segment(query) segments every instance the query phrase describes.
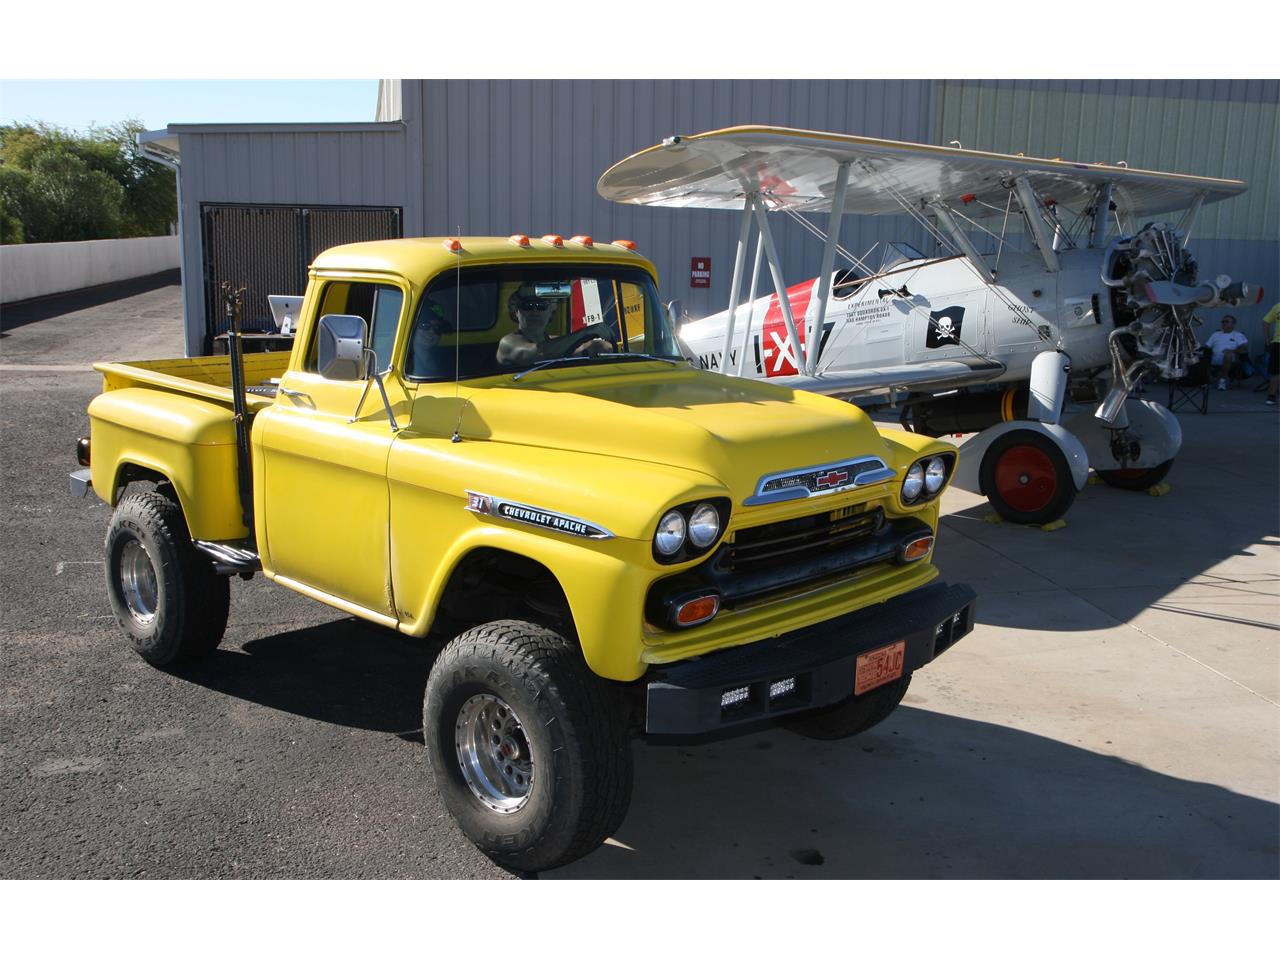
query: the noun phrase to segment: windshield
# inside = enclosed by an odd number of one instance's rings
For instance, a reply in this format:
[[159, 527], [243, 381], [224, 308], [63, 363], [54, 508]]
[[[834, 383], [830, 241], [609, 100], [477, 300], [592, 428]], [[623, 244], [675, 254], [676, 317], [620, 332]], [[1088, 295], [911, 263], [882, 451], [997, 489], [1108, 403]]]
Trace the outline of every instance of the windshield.
[[549, 265], [464, 268], [437, 278], [423, 295], [415, 316], [405, 367], [406, 376], [414, 380], [454, 380], [455, 374], [464, 379], [525, 370], [546, 361], [564, 358], [587, 364], [598, 358], [614, 359], [621, 354], [644, 354], [681, 361], [682, 357], [650, 276], [638, 269], [609, 265]]

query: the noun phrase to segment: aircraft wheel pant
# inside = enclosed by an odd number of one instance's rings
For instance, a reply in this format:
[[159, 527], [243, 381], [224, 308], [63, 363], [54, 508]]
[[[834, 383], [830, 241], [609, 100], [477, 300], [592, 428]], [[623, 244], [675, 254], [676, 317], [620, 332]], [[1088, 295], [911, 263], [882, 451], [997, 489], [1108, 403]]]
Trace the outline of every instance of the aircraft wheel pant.
[[980, 471], [981, 489], [999, 514], [1011, 522], [1040, 525], [1059, 519], [1067, 512], [1076, 495], [1076, 487], [1069, 464], [1058, 445], [1042, 434], [1031, 430], [1014, 430], [1002, 435], [992, 442], [983, 456]]
[[[1117, 419], [1116, 427], [1110, 427], [1087, 411], [1072, 418], [1066, 425], [1079, 439], [1087, 452], [1089, 462], [1099, 477], [1109, 485], [1121, 489], [1141, 491], [1160, 483], [1168, 474], [1181, 447], [1182, 437], [1181, 426], [1175, 415], [1159, 404], [1131, 398], [1123, 407], [1123, 416]], [[1113, 442], [1116, 438], [1120, 440], [1128, 458], [1123, 461], [1116, 459]]]

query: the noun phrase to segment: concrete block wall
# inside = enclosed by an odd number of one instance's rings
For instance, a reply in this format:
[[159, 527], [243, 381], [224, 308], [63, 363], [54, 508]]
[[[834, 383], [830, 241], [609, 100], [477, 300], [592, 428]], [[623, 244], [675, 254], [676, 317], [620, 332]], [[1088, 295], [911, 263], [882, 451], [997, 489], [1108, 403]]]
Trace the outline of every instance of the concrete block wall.
[[163, 236], [56, 243], [21, 244], [0, 246], [0, 303], [10, 303], [150, 275], [177, 268], [180, 261], [178, 236]]

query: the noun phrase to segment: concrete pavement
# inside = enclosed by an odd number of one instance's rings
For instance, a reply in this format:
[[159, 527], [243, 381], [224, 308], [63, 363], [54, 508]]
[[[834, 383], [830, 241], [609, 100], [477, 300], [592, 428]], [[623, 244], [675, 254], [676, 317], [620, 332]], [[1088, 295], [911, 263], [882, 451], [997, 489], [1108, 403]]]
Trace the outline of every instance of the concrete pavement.
[[[938, 551], [945, 578], [973, 583], [981, 596], [976, 631], [915, 678], [903, 707], [880, 727], [850, 742], [818, 744], [774, 727], [716, 743], [636, 741], [636, 797], [615, 839], [583, 861], [544, 877], [1277, 877], [1280, 868], [1280, 546], [1277, 416], [1256, 393], [1213, 394], [1209, 416], [1179, 414], [1187, 438], [1164, 498], [1087, 486], [1058, 532], [989, 523], [983, 500], [950, 490]], [[173, 674], [150, 669], [125, 647], [106, 604], [100, 559], [108, 508], [95, 498], [75, 502], [65, 495], [74, 439], [88, 427], [83, 408], [99, 387], [90, 360], [180, 355], [179, 294], [169, 286], [12, 325], [0, 317], [0, 442], [3, 686], [0, 701], [0, 877], [504, 877], [465, 841], [429, 790], [419, 734], [421, 686], [434, 651], [267, 584], [234, 582], [228, 638], [209, 661]]]

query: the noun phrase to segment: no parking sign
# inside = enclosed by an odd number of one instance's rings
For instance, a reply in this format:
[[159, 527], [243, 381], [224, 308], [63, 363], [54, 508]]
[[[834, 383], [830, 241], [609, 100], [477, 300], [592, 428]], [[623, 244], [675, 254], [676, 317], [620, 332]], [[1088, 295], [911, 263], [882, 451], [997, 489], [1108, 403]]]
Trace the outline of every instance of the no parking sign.
[[695, 288], [709, 288], [711, 284], [711, 260], [707, 257], [694, 257], [691, 261], [691, 276], [690, 287]]

